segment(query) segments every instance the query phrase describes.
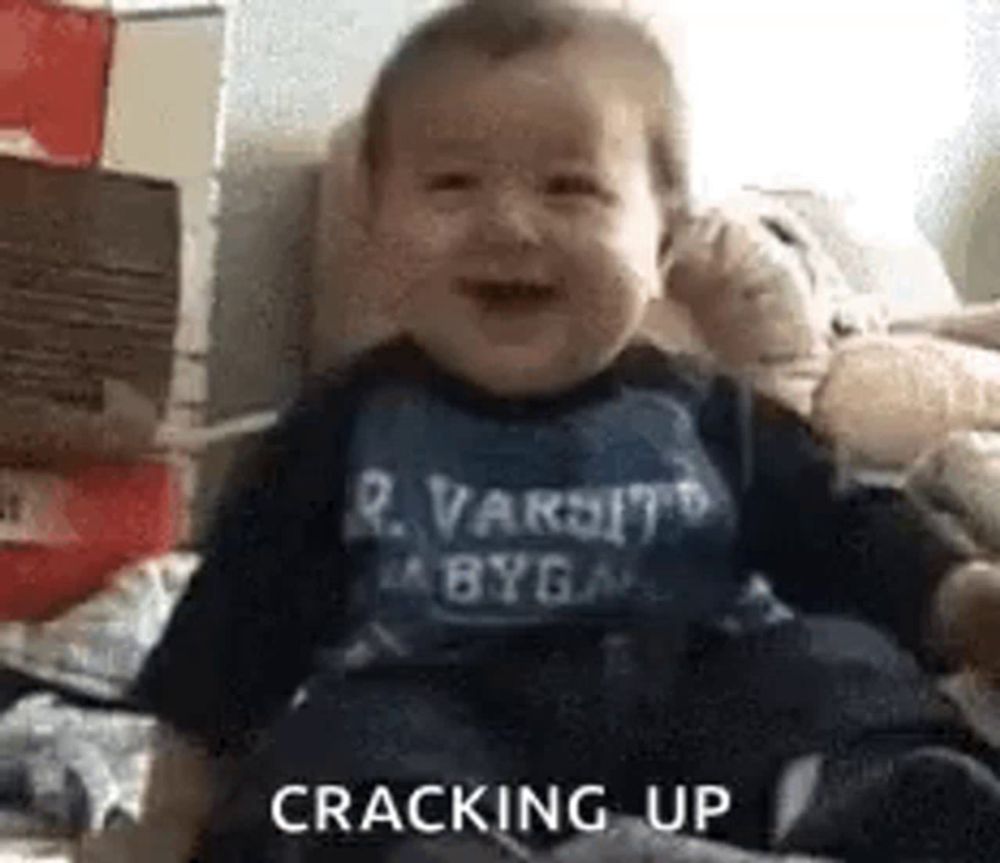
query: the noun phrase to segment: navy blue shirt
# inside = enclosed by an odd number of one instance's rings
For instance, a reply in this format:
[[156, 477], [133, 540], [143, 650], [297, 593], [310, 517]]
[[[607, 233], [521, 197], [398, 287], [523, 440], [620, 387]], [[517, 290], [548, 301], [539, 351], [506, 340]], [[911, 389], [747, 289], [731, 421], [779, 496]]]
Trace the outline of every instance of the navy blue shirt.
[[835, 472], [825, 449], [794, 416], [731, 382], [650, 347], [631, 348], [600, 376], [553, 398], [514, 399], [493, 398], [442, 371], [405, 340], [378, 349], [303, 397], [264, 444], [220, 510], [203, 564], [141, 676], [135, 692], [141, 703], [218, 751], [234, 747], [276, 715], [321, 656], [344, 672], [381, 665], [463, 663], [526, 633], [569, 627], [616, 629], [650, 625], [683, 632], [694, 626], [722, 626], [736, 633], [788, 618], [790, 603], [809, 610], [850, 611], [886, 625], [915, 647], [930, 591], [952, 558], [894, 493], [834, 488]]

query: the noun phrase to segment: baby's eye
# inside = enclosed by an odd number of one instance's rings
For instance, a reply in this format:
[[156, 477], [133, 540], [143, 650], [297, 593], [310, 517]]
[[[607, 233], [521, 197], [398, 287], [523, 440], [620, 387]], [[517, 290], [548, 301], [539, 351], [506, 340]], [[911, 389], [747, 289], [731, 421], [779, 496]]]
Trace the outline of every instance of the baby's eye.
[[559, 197], [605, 197], [605, 192], [600, 182], [593, 177], [583, 174], [556, 174], [546, 179], [544, 186], [545, 194]]
[[445, 191], [465, 191], [475, 188], [477, 184], [477, 179], [472, 173], [456, 172], [444, 172], [431, 175], [425, 179], [425, 189], [432, 192]]

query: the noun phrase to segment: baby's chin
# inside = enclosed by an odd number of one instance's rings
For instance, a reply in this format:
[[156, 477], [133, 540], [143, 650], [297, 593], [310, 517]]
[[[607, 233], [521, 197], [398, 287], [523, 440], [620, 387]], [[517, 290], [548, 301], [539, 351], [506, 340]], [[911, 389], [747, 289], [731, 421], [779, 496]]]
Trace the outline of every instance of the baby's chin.
[[495, 365], [488, 368], [470, 368], [464, 376], [468, 381], [484, 391], [498, 397], [513, 399], [541, 397], [567, 390], [580, 383], [585, 376], [563, 369], [549, 369], [525, 368], [512, 365]]
[[446, 355], [437, 354], [437, 358], [449, 372], [483, 391], [498, 397], [515, 399], [555, 395], [575, 387], [599, 371], [604, 364], [589, 356], [583, 361], [580, 353], [565, 349], [563, 345], [515, 344], [496, 344], [463, 350], [449, 350]]

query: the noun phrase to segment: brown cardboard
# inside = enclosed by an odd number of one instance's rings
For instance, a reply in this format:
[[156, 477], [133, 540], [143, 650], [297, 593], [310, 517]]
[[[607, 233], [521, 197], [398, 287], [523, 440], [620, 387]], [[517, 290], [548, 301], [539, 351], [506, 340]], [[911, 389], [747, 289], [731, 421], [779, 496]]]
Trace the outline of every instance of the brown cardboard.
[[0, 157], [0, 461], [30, 464], [94, 457], [129, 457], [147, 450], [169, 394], [179, 293], [179, 200], [173, 184], [101, 172], [58, 169]]

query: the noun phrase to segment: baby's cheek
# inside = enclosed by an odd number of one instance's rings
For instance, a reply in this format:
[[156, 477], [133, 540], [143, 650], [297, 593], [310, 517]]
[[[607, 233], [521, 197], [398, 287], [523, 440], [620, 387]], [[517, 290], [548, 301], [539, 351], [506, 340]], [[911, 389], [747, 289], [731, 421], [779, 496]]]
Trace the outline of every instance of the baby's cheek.
[[453, 233], [443, 227], [429, 224], [423, 228], [413, 229], [398, 235], [395, 245], [383, 248], [380, 266], [394, 270], [396, 283], [407, 291], [417, 291], [426, 292], [447, 281], [447, 275], [457, 258], [457, 247]]
[[631, 253], [631, 249], [627, 245], [614, 239], [595, 241], [579, 259], [580, 280], [589, 303], [606, 315], [631, 317], [644, 307], [652, 298], [660, 295], [659, 273], [653, 258]]
[[468, 242], [468, 220], [457, 213], [446, 213], [426, 209], [413, 215], [400, 232], [400, 240], [412, 257], [424, 259], [436, 259], [447, 260]]
[[619, 268], [609, 267], [599, 271], [596, 267], [591, 269], [573, 299], [573, 324], [571, 328], [574, 335], [576, 353], [583, 351], [597, 357], [607, 357], [614, 354], [624, 346], [639, 328], [644, 316], [645, 303], [640, 301]]

